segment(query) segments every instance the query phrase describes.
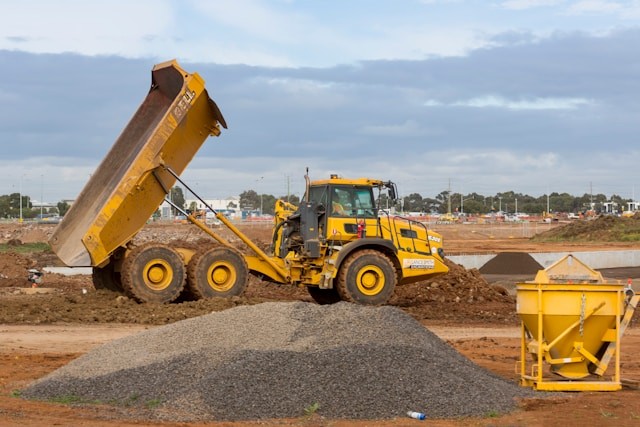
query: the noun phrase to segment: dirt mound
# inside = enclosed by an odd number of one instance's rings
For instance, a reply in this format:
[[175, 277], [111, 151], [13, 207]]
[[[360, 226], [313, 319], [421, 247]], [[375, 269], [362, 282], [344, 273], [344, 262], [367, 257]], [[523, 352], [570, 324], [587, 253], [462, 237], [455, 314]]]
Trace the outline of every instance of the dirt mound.
[[[0, 288], [19, 288], [32, 287], [33, 283], [29, 281], [29, 269], [35, 269], [41, 272], [44, 267], [55, 265], [54, 260], [58, 260], [55, 254], [47, 251], [43, 252], [36, 252], [25, 254], [10, 251], [8, 252], [0, 252]], [[42, 276], [42, 282], [36, 285], [39, 287], [46, 287], [64, 290], [83, 289], [81, 288], [93, 289], [90, 276], [65, 276], [60, 274], [50, 273], [44, 273]]]
[[490, 285], [477, 269], [467, 269], [446, 259], [446, 263], [450, 270], [447, 274], [434, 279], [396, 287], [395, 295], [389, 303], [401, 307], [418, 319], [468, 319], [512, 322], [516, 320], [514, 307], [515, 301], [513, 297], [509, 296], [504, 288]]
[[420, 408], [434, 418], [464, 417], [506, 412], [516, 408], [515, 397], [532, 396], [534, 392], [507, 381], [474, 364], [397, 308], [389, 307], [365, 307], [344, 303], [327, 306], [299, 303], [272, 303], [231, 309], [153, 329], [109, 343], [96, 349], [31, 385], [21, 394], [27, 398], [52, 399], [73, 396], [82, 401], [98, 401], [126, 405], [140, 410], [148, 417], [170, 421], [246, 420], [300, 417], [309, 408], [328, 419], [387, 419], [405, 416], [408, 409]]
[[36, 266], [36, 262], [27, 256], [14, 252], [7, 252], [5, 253], [0, 253], [0, 287], [16, 287], [31, 286], [28, 280], [28, 270]]
[[484, 265], [479, 269], [480, 273], [487, 274], [535, 274], [543, 268], [539, 263], [532, 258], [530, 254], [521, 252], [501, 252]]
[[[41, 269], [46, 266], [54, 265], [57, 257], [48, 251], [26, 255], [10, 252], [0, 253], [0, 288], [14, 297], [6, 300], [0, 310], [0, 322], [16, 323], [91, 322], [107, 323], [114, 322], [153, 324], [165, 324], [239, 305], [250, 305], [268, 301], [312, 301], [305, 288], [264, 282], [253, 276], [249, 278], [249, 285], [243, 296], [229, 300], [184, 301], [166, 306], [138, 304], [124, 296], [109, 292], [95, 292], [90, 275], [65, 276], [46, 272], [39, 287], [59, 289], [66, 293], [27, 296], [12, 288], [29, 288], [33, 285], [28, 280], [28, 268]], [[400, 307], [418, 319], [451, 319], [477, 321], [515, 322], [514, 301], [501, 287], [491, 286], [476, 269], [468, 270], [447, 260], [450, 270], [448, 274], [435, 279], [397, 287], [390, 304]], [[210, 240], [200, 241], [198, 236], [194, 241], [200, 244], [211, 244]], [[82, 295], [83, 289], [89, 292]], [[180, 241], [186, 245], [189, 241]], [[174, 242], [179, 241], [172, 236]]]
[[56, 224], [44, 224], [24, 223], [20, 224], [10, 223], [0, 224], [0, 243], [6, 243], [12, 240], [18, 240], [24, 243], [30, 243], [47, 242], [55, 229]]
[[567, 224], [539, 234], [533, 237], [532, 240], [537, 241], [585, 241], [628, 242], [640, 240], [640, 214], [635, 214], [632, 218], [620, 217], [609, 215], [599, 217], [593, 220], [577, 220]]

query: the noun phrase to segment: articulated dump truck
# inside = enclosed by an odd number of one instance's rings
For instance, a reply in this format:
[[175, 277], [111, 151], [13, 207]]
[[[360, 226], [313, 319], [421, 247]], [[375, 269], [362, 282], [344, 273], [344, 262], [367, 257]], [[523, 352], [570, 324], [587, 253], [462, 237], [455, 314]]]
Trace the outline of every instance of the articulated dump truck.
[[[139, 108], [56, 229], [50, 241], [52, 249], [65, 264], [73, 267], [92, 266], [95, 289], [108, 289], [124, 293], [140, 302], [167, 303], [174, 301], [183, 293], [190, 298], [228, 297], [243, 294], [250, 274], [270, 282], [306, 287], [311, 297], [323, 305], [343, 300], [368, 305], [379, 305], [388, 302], [396, 287], [447, 273], [442, 246], [442, 237], [419, 222], [389, 214], [377, 208], [376, 202], [384, 192], [393, 201], [397, 193], [395, 183], [368, 178], [348, 179], [332, 175], [329, 179], [312, 181], [306, 176], [306, 193], [298, 207], [283, 201], [276, 201], [271, 247], [265, 252], [239, 230], [227, 217], [208, 206], [218, 219], [245, 244], [237, 248], [201, 221], [166, 198], [176, 181], [192, 191], [179, 177], [209, 135], [219, 136], [226, 124], [219, 109], [207, 93], [203, 79], [196, 73], [187, 73], [173, 60], [153, 67], [151, 89]], [[153, 242], [137, 246], [132, 241], [164, 200], [187, 216], [188, 220], [212, 238], [212, 243], [197, 247], [176, 247]], [[207, 203], [194, 193], [203, 204]]]

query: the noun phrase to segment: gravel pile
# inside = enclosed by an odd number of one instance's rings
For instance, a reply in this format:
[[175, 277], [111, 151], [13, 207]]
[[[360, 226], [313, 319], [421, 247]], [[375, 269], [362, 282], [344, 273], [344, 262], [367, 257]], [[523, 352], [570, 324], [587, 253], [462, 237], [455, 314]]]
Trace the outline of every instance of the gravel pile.
[[479, 269], [480, 273], [485, 274], [535, 274], [540, 270], [544, 269], [530, 254], [519, 252], [504, 252], [498, 254]]
[[531, 396], [533, 392], [506, 381], [471, 362], [399, 309], [392, 307], [366, 307], [345, 303], [324, 306], [299, 302], [279, 302], [238, 307], [156, 328], [103, 345], [34, 383], [21, 394], [26, 398], [49, 399], [65, 397], [137, 407], [147, 416], [174, 421], [238, 420], [299, 417], [316, 407], [319, 415], [328, 418], [385, 419], [405, 416], [408, 410], [423, 411], [430, 418], [480, 416], [511, 411], [516, 404], [513, 398]]

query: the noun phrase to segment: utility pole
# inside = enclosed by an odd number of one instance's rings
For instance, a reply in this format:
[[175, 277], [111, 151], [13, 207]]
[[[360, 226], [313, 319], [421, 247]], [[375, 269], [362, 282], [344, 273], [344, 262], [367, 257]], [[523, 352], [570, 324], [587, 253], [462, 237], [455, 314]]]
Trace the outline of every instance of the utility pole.
[[287, 202], [291, 201], [290, 200], [290, 176], [288, 175], [286, 175], [287, 185]]
[[23, 222], [22, 209], [22, 174], [20, 178], [19, 193], [19, 198], [20, 196], [19, 205], [19, 222], [21, 223]]
[[451, 180], [449, 177], [448, 184], [448, 208], [447, 212], [450, 216], [451, 214]]
[[43, 217], [43, 176], [41, 173], [41, 188], [40, 207], [40, 218], [42, 221]]
[[546, 207], [547, 214], [550, 214], [550, 197], [548, 193], [547, 194], [547, 198], [546, 196], [547, 202], [547, 209]]

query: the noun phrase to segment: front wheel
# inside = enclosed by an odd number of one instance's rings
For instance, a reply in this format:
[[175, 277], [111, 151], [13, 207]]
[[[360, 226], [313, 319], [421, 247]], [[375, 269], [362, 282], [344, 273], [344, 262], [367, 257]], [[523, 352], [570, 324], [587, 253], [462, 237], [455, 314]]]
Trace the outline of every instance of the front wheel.
[[188, 264], [188, 290], [198, 299], [216, 297], [228, 297], [241, 295], [247, 287], [248, 275], [248, 268], [242, 255], [236, 251], [229, 248], [216, 247], [195, 255]]
[[341, 268], [338, 275], [337, 288], [340, 297], [346, 301], [367, 305], [381, 305], [387, 303], [393, 294], [397, 280], [394, 265], [388, 257], [376, 250], [362, 250], [348, 257]]
[[167, 245], [152, 243], [136, 248], [127, 256], [122, 266], [121, 277], [124, 290], [130, 296], [140, 302], [161, 303], [168, 303], [174, 301], [180, 294], [184, 288], [186, 274], [183, 261], [179, 253]]

